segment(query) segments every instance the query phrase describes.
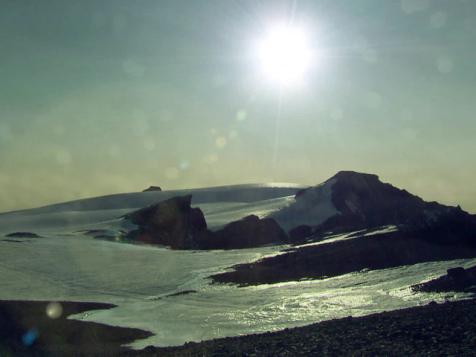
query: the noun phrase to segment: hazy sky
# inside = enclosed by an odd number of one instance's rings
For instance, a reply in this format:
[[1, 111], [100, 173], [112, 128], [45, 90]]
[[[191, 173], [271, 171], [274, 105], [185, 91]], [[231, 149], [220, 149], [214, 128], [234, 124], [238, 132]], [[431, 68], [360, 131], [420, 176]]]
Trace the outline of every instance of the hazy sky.
[[300, 0], [295, 3], [294, 22], [307, 27], [319, 59], [303, 85], [281, 91], [261, 78], [250, 46], [270, 23], [290, 17], [294, 1], [144, 1], [0, 0], [0, 211], [37, 206], [82, 197], [140, 190], [154, 183], [166, 189], [255, 182], [319, 183], [339, 170], [348, 169], [379, 174], [381, 179], [428, 199], [461, 206], [476, 213], [476, 1], [470, 0]]

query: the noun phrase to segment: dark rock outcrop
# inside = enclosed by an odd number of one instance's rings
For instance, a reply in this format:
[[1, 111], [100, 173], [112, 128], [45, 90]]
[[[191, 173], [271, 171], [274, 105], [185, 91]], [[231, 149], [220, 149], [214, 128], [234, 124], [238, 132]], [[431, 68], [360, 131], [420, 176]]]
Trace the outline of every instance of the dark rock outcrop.
[[191, 203], [192, 195], [175, 197], [128, 214], [123, 217], [138, 226], [138, 229], [132, 231], [127, 234], [126, 238], [144, 243], [164, 245], [169, 246], [174, 249], [195, 249], [200, 248], [198, 242], [204, 239], [199, 236], [211, 234], [207, 229], [206, 222], [202, 212], [199, 208], [191, 208]]
[[[314, 227], [299, 225], [290, 230], [290, 241], [297, 244], [306, 241], [315, 241], [324, 239], [331, 234], [361, 231], [372, 232], [380, 227], [397, 226], [396, 232], [373, 233], [371, 238], [363, 236], [362, 232], [351, 234], [347, 240], [305, 247], [299, 247], [280, 255], [263, 259], [252, 263], [234, 266], [235, 270], [214, 276], [214, 281], [247, 284], [271, 283], [309, 278], [323, 278], [368, 269], [380, 269], [423, 262], [476, 257], [476, 221], [473, 216], [464, 211], [459, 207], [451, 207], [432, 202], [426, 202], [418, 197], [379, 180], [378, 176], [347, 171], [342, 171], [321, 185], [300, 191], [295, 195], [296, 202], [306, 200], [300, 211], [311, 211], [317, 207], [325, 207], [322, 202], [330, 200], [338, 213], [333, 215]], [[315, 193], [313, 200], [305, 199]], [[455, 282], [455, 271], [451, 273]]]
[[476, 247], [476, 219], [471, 215], [457, 207], [457, 208], [450, 207], [450, 208], [440, 213], [436, 218], [430, 219], [417, 220], [401, 228], [404, 230], [409, 231], [428, 241], [444, 244], [461, 244]]
[[469, 292], [476, 293], [476, 266], [466, 269], [460, 267], [452, 268], [447, 270], [447, 274], [438, 278], [429, 281], [424, 283], [412, 286], [412, 290], [423, 292], [447, 292], [451, 291], [460, 292]]
[[195, 293], [197, 293], [197, 290], [183, 290], [185, 291], [181, 291], [174, 293], [166, 295], [163, 297], [159, 298], [159, 299], [164, 298], [175, 297], [180, 296], [187, 295]]
[[240, 220], [232, 222], [228, 224], [220, 230], [217, 231], [207, 237], [208, 239], [201, 242], [201, 246], [205, 249], [234, 249], [247, 248], [273, 244], [285, 244], [288, 240], [287, 235], [274, 219], [268, 218], [261, 219], [253, 214]]
[[38, 234], [30, 232], [13, 232], [5, 235], [6, 237], [15, 238], [42, 238]]
[[303, 279], [320, 279], [368, 269], [372, 270], [381, 269], [432, 261], [459, 259], [476, 257], [476, 249], [459, 245], [450, 245], [434, 244], [402, 232], [396, 232], [378, 234], [371, 237], [362, 237], [310, 246], [298, 247], [279, 255], [262, 259], [251, 263], [237, 265], [233, 267], [233, 271], [218, 274], [211, 277], [215, 282], [226, 283], [234, 283], [242, 285], [254, 285], [298, 280]]
[[[291, 243], [298, 244], [308, 241], [317, 241], [330, 234], [376, 229], [383, 226], [395, 225], [407, 237], [424, 240], [436, 244], [470, 246], [476, 249], [476, 218], [459, 208], [442, 205], [435, 202], [426, 202], [419, 197], [380, 181], [377, 175], [345, 171], [341, 171], [321, 185], [298, 191], [295, 196], [295, 202], [265, 218], [261, 219], [253, 215], [227, 225], [217, 232], [210, 232], [200, 208], [190, 208], [191, 196], [173, 198], [129, 214], [125, 217], [140, 227], [126, 236], [129, 240], [166, 245], [176, 249], [231, 249], [255, 247], [270, 244]], [[281, 228], [289, 230], [290, 238]]]
[[447, 275], [454, 280], [459, 280], [457, 281], [466, 280], [468, 276], [468, 271], [461, 267], [457, 267], [455, 268], [451, 268], [447, 270]]
[[147, 192], [162, 191], [161, 187], [157, 186], [149, 186], [148, 188], [142, 191], [143, 192]]
[[289, 237], [291, 242], [300, 242], [313, 235], [313, 230], [311, 226], [307, 225], [300, 225], [288, 231]]
[[169, 246], [173, 249], [237, 249], [255, 247], [272, 244], [281, 244], [287, 242], [287, 235], [273, 219], [269, 218], [261, 219], [254, 215], [248, 216], [238, 221], [232, 222], [216, 232], [208, 230], [205, 218], [201, 210], [190, 206], [192, 196], [188, 195], [169, 199], [128, 214], [123, 217], [138, 226], [138, 228], [126, 234], [125, 238], [130, 241]]
[[[350, 171], [341, 171], [325, 182], [332, 183], [331, 192], [331, 200], [338, 213], [312, 228], [316, 238], [326, 233], [340, 233], [389, 225], [395, 225], [424, 239], [439, 243], [476, 245], [476, 218], [458, 207], [445, 206], [436, 202], [427, 202], [417, 196], [411, 194], [405, 190], [399, 189], [390, 184], [381, 182], [377, 175], [361, 173]], [[304, 195], [306, 191], [316, 189], [312, 187], [296, 193], [296, 199]]]
[[339, 220], [335, 217], [322, 224], [320, 230], [333, 229], [340, 226], [346, 229], [359, 229], [387, 225], [413, 224], [417, 221], [425, 220], [430, 215], [437, 216], [450, 208], [434, 203], [427, 203], [418, 197], [395, 187], [390, 184], [381, 182], [377, 175], [345, 171], [341, 171], [330, 179], [336, 181], [332, 187], [332, 202], [340, 214]]

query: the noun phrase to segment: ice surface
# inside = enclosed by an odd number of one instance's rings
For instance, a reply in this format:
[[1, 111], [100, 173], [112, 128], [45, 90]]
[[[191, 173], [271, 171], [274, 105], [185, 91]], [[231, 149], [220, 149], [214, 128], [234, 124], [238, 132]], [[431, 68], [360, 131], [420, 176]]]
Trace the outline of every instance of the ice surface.
[[[192, 204], [196, 205], [205, 203], [228, 202], [256, 202], [274, 198], [294, 195], [297, 191], [305, 186], [294, 184], [245, 184], [243, 185], [221, 186], [217, 187], [193, 189], [171, 190], [145, 192], [125, 193], [91, 198], [56, 204], [38, 208], [14, 212], [15, 215], [73, 211], [105, 210], [114, 209], [127, 209], [131, 210], [149, 205], [176, 196], [192, 194]], [[0, 216], [7, 214], [10, 215], [13, 213], [5, 213]]]
[[[135, 342], [134, 347], [141, 348], [151, 344], [163, 346], [226, 336], [280, 329], [348, 315], [357, 316], [374, 312], [423, 304], [433, 299], [456, 298], [464, 295], [413, 294], [408, 290], [409, 286], [444, 273], [448, 267], [474, 265], [476, 260], [428, 263], [392, 269], [356, 273], [319, 281], [306, 281], [241, 288], [229, 285], [211, 285], [206, 277], [236, 263], [250, 261], [276, 252], [278, 247], [227, 251], [173, 251], [161, 248], [116, 243], [76, 237], [50, 237], [41, 239], [22, 239], [23, 243], [17, 244], [0, 240], [0, 273], [2, 286], [0, 299], [67, 300], [105, 302], [117, 304], [117, 309], [87, 312], [74, 317], [114, 325], [142, 328], [157, 334], [147, 340]], [[195, 289], [197, 293], [169, 297], [165, 295]]]
[[[112, 196], [74, 202], [14, 213], [0, 215], [0, 299], [67, 300], [104, 302], [118, 304], [116, 309], [86, 312], [74, 318], [121, 326], [142, 328], [157, 334], [149, 339], [135, 342], [133, 347], [140, 348], [152, 344], [161, 346], [183, 344], [184, 342], [273, 330], [302, 325], [331, 318], [352, 315], [356, 316], [379, 311], [418, 305], [429, 301], [464, 297], [464, 294], [423, 294], [410, 292], [409, 286], [443, 274], [450, 267], [475, 265], [476, 259], [427, 263], [384, 270], [355, 273], [324, 280], [305, 281], [240, 288], [230, 285], [211, 284], [207, 277], [238, 263], [249, 262], [264, 256], [276, 254], [287, 246], [223, 251], [173, 251], [163, 248], [125, 244], [97, 240], [82, 234], [80, 230], [98, 228], [116, 230], [120, 228], [119, 217], [130, 210], [176, 194], [165, 191]], [[210, 226], [215, 228], [251, 213], [268, 215], [294, 203], [295, 186], [248, 185], [242, 186], [201, 190], [199, 195], [194, 193], [194, 205], [202, 207]], [[19, 238], [14, 242], [5, 239], [4, 234], [14, 231], [30, 231], [40, 234], [44, 238]], [[174, 296], [166, 295], [195, 289], [196, 293]], [[329, 239], [352, 239], [352, 235], [341, 235]]]
[[282, 209], [271, 214], [271, 215], [284, 229], [289, 230], [300, 225], [305, 225], [314, 226], [319, 224], [338, 213], [332, 202], [332, 187], [335, 183], [335, 179], [331, 179], [320, 185], [308, 189], [301, 194], [298, 199], [292, 201], [290, 205]]
[[133, 210], [180, 195], [192, 194], [192, 206], [199, 207], [203, 210], [208, 224], [211, 229], [216, 229], [233, 220], [241, 219], [248, 214], [267, 215], [288, 205], [294, 200], [294, 194], [304, 186], [290, 184], [250, 184], [244, 185], [226, 186], [211, 188], [150, 192], [130, 193], [113, 195], [68, 202], [32, 209], [0, 214], [0, 234], [20, 229], [25, 230], [52, 231], [70, 231], [76, 229], [87, 229], [109, 227], [121, 228], [117, 224], [119, 217]]

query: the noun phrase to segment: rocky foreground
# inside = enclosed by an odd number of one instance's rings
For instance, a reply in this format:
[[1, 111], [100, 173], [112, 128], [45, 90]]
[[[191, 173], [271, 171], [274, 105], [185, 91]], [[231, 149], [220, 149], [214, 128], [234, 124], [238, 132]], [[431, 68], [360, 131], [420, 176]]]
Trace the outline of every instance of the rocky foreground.
[[75, 302], [21, 301], [12, 301], [0, 300], [0, 357], [30, 356], [95, 356], [116, 355], [130, 351], [122, 345], [153, 335], [149, 332], [137, 329], [110, 326], [98, 323], [68, 319], [68, 316], [98, 309], [110, 309], [116, 305], [100, 303]]
[[181, 347], [171, 348], [159, 348], [149, 347], [142, 351], [134, 353], [126, 353], [126, 355], [143, 356], [312, 356], [476, 356], [476, 299], [440, 304], [432, 303], [426, 306], [405, 309], [355, 318], [349, 318], [327, 321], [299, 328], [288, 329], [278, 332], [212, 340], [199, 343], [189, 343]]
[[476, 356], [476, 299], [463, 301], [448, 302], [441, 304], [431, 303], [425, 306], [387, 312], [356, 318], [349, 317], [276, 332], [218, 339], [196, 343], [188, 343], [179, 347], [158, 348], [151, 346], [139, 351], [130, 350], [122, 345], [150, 336], [146, 331], [109, 326], [96, 323], [66, 319], [69, 315], [93, 309], [110, 308], [114, 305], [87, 303], [62, 302], [62, 316], [53, 316], [58, 311], [48, 311], [48, 302], [26, 301], [0, 301], [0, 356], [63, 356], [67, 355], [82, 356]]

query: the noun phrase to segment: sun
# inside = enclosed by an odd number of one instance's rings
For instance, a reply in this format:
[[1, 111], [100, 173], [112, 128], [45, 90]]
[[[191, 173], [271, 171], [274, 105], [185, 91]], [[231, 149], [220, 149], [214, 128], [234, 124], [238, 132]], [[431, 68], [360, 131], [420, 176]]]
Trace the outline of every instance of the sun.
[[303, 81], [311, 66], [314, 56], [309, 39], [309, 35], [304, 29], [290, 25], [276, 25], [269, 28], [257, 43], [257, 55], [262, 73], [269, 79], [283, 85], [295, 84]]

